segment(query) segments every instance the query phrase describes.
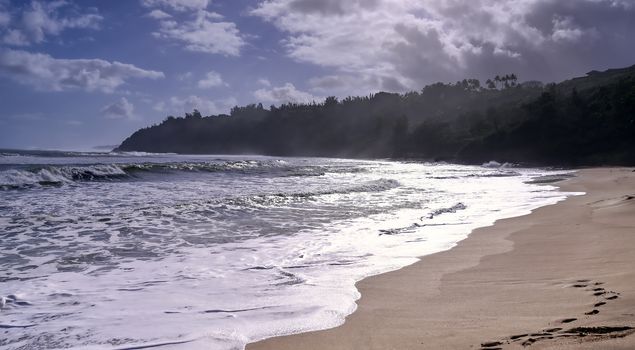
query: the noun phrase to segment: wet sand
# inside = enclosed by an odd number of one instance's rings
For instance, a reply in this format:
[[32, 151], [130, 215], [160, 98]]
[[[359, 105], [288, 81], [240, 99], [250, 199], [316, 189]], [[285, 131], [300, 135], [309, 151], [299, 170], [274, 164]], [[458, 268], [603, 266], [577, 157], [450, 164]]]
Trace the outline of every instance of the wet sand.
[[477, 230], [451, 250], [424, 257], [420, 262], [396, 271], [361, 280], [357, 285], [362, 295], [357, 309], [342, 326], [328, 330], [275, 338], [248, 345], [248, 350], [376, 349], [635, 349], [635, 171], [627, 168], [601, 168], [578, 171], [577, 177], [557, 184], [565, 191], [587, 192], [584, 196], [573, 197], [555, 205], [541, 208], [528, 215], [499, 221], [493, 226]]

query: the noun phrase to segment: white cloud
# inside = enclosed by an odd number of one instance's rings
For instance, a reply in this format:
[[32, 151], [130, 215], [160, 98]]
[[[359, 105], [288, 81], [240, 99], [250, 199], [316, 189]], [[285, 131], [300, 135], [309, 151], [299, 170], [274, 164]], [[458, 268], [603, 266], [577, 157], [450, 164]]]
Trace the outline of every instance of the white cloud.
[[15, 29], [8, 29], [1, 40], [5, 44], [15, 46], [28, 46], [30, 43], [29, 39], [26, 36], [22, 31]]
[[[317, 93], [321, 87], [329, 85], [339, 91], [371, 92], [378, 90], [401, 91], [419, 88], [426, 84], [438, 81], [454, 81], [468, 77], [490, 77], [496, 74], [514, 72], [531, 79], [556, 79], [582, 73], [592, 67], [630, 64], [635, 58], [635, 51], [627, 41], [635, 29], [635, 8], [630, 0], [585, 0], [571, 1], [549, 0], [355, 0], [346, 1], [325, 0], [262, 0], [250, 13], [272, 23], [286, 35], [281, 42], [288, 56], [298, 61], [321, 66], [333, 72], [312, 81]], [[607, 49], [614, 54], [606, 56]], [[590, 50], [589, 41], [595, 48]]]
[[153, 33], [156, 37], [171, 40], [183, 44], [186, 50], [214, 54], [222, 54], [228, 56], [238, 56], [242, 47], [246, 44], [237, 26], [232, 22], [222, 21], [222, 16], [214, 12], [202, 11], [198, 11], [195, 15], [194, 19], [181, 22], [173, 20], [161, 20], [159, 30]]
[[219, 109], [217, 105], [214, 101], [194, 95], [188, 96], [183, 98], [174, 96], [169, 99], [169, 102], [173, 110], [182, 112], [178, 114], [194, 111], [192, 110], [196, 109], [202, 112], [204, 115], [217, 113]]
[[133, 120], [137, 118], [134, 114], [134, 105], [130, 102], [123, 96], [120, 100], [105, 106], [100, 110], [101, 114], [105, 117], [109, 119], [122, 119]]
[[198, 87], [201, 88], [209, 88], [221, 86], [226, 84], [219, 73], [212, 71], [211, 71], [206, 74], [205, 78], [199, 81], [198, 82]]
[[158, 9], [154, 9], [145, 16], [155, 19], [162, 19], [171, 18], [172, 16], [167, 13], [163, 11]]
[[553, 20], [553, 32], [551, 36], [554, 42], [576, 42], [580, 40], [585, 36], [590, 37], [591, 32], [594, 30], [592, 29], [585, 30], [576, 25], [571, 17], [564, 17], [556, 16]]
[[289, 56], [300, 62], [306, 62], [329, 68], [334, 68], [337, 73], [323, 79], [348, 84], [343, 90], [351, 90], [361, 81], [374, 84], [363, 87], [369, 90], [384, 89], [383, 80], [389, 81], [392, 86], [402, 89], [418, 85], [411, 76], [400, 71], [399, 57], [404, 53], [395, 53], [411, 45], [418, 46], [413, 60], [419, 61], [431, 71], [448, 71], [436, 61], [455, 62], [456, 60], [440, 42], [441, 38], [436, 31], [434, 20], [426, 18], [424, 2], [388, 0], [363, 1], [359, 0], [343, 2], [333, 1], [316, 2], [305, 0], [274, 0], [262, 2], [252, 13], [274, 24], [288, 36], [282, 42]]
[[285, 103], [309, 103], [320, 100], [322, 99], [309, 93], [297, 90], [295, 86], [289, 82], [284, 85], [279, 87], [263, 88], [259, 89], [254, 92], [254, 97], [260, 102], [280, 104]]
[[210, 0], [142, 0], [141, 2], [143, 6], [150, 7], [159, 7], [170, 8], [177, 11], [198, 10], [202, 10], [206, 9], [210, 2]]
[[[206, 10], [211, 1], [207, 0], [141, 0], [142, 5], [151, 8], [156, 8], [147, 15], [159, 21], [159, 29], [152, 33], [155, 37], [173, 41], [182, 44], [186, 50], [191, 51], [230, 56], [238, 56], [245, 43], [243, 36], [238, 29], [235, 23], [223, 20], [223, 16], [215, 12]], [[183, 21], [178, 15], [178, 19], [159, 9], [157, 7], [180, 12], [187, 12], [192, 18]]]
[[271, 86], [271, 82], [267, 79], [263, 78], [259, 79], [258, 80], [258, 84], [268, 87], [270, 87]]
[[117, 62], [111, 62], [99, 59], [58, 59], [46, 54], [32, 53], [24, 51], [7, 49], [0, 51], [0, 74], [11, 78], [20, 83], [30, 85], [40, 90], [60, 91], [70, 89], [81, 89], [89, 91], [100, 91], [110, 93], [130, 79], [136, 78], [143, 79], [157, 79], [165, 77], [162, 72], [141, 69], [133, 65]]
[[237, 104], [236, 98], [231, 97], [217, 100], [213, 100], [196, 95], [190, 95], [183, 97], [175, 96], [171, 97], [166, 101], [162, 101], [155, 104], [153, 108], [155, 110], [163, 113], [167, 113], [179, 116], [192, 112], [195, 109], [199, 110], [203, 115], [213, 115], [225, 113], [228, 113], [230, 109]]
[[[17, 46], [24, 46], [45, 41], [47, 36], [56, 36], [68, 29], [98, 29], [103, 17], [96, 12], [90, 13], [79, 13], [75, 7], [66, 1], [49, 1], [45, 2], [33, 1], [29, 5], [15, 10], [15, 20], [11, 22], [14, 24], [2, 34], [2, 40], [5, 44]], [[0, 23], [6, 21], [1, 18], [5, 17], [0, 13]], [[9, 24], [8, 20], [5, 25]]]

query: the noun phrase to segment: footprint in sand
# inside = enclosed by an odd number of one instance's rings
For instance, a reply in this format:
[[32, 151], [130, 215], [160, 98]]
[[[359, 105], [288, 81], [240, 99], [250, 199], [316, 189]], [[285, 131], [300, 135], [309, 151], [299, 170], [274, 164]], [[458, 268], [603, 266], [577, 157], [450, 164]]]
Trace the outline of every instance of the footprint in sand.
[[492, 350], [502, 345], [503, 345], [503, 343], [498, 341], [493, 341], [495, 342], [489, 342], [483, 343], [482, 342], [481, 347], [485, 349]]
[[564, 332], [568, 334], [577, 334], [581, 336], [590, 335], [599, 335], [619, 333], [631, 333], [635, 328], [628, 326], [600, 326], [598, 327], [579, 327], [570, 329]]
[[557, 332], [562, 330], [564, 328], [557, 327], [556, 328], [552, 328], [546, 329], [543, 331], [547, 333], [552, 333]]
[[[495, 350], [502, 349], [503, 344], [511, 344], [511, 342], [517, 342], [524, 347], [529, 346], [539, 341], [569, 337], [596, 337], [609, 334], [613, 337], [621, 337], [635, 333], [635, 329], [627, 326], [621, 327], [611, 327], [604, 326], [600, 327], [578, 327], [565, 330], [559, 327], [545, 329], [538, 333], [528, 333], [513, 335], [506, 338], [501, 341], [486, 342], [481, 344], [481, 350]], [[583, 314], [589, 316], [600, 314], [600, 311], [596, 308], [606, 305], [608, 301], [618, 299], [619, 293], [597, 286], [604, 285], [604, 282], [597, 282], [587, 279], [580, 279], [568, 285], [573, 288], [586, 288], [590, 286], [586, 291], [599, 298], [602, 298], [593, 305], [594, 309]], [[576, 321], [579, 319], [571, 317], [558, 321], [563, 324], [568, 324]]]
[[529, 335], [532, 337], [543, 337], [552, 336], [552, 334], [551, 333], [543, 332], [541, 333], [534, 333]]

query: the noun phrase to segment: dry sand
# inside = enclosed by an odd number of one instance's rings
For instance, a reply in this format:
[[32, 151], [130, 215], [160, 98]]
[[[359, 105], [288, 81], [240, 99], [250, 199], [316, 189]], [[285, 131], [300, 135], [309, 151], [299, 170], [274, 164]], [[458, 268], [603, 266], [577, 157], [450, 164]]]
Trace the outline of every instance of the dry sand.
[[424, 257], [420, 262], [397, 271], [368, 278], [357, 284], [362, 295], [357, 311], [348, 317], [344, 325], [333, 329], [270, 339], [248, 345], [247, 350], [273, 349], [277, 350], [342, 349], [545, 349], [635, 349], [635, 324], [635, 173], [632, 169], [605, 168], [578, 171], [576, 178], [561, 183], [562, 190], [588, 192], [583, 196], [572, 197], [556, 205], [541, 208], [526, 216], [497, 221], [494, 226], [476, 230], [465, 240], [451, 250]]

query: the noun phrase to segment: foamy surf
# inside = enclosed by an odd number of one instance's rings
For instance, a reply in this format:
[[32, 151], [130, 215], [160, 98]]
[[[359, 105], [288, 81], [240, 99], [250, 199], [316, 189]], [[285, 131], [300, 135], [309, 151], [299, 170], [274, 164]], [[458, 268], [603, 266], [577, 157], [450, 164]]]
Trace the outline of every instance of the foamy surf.
[[0, 189], [14, 189], [29, 188], [37, 186], [62, 185], [81, 182], [115, 180], [126, 178], [136, 178], [152, 173], [165, 175], [169, 173], [188, 172], [225, 172], [250, 173], [279, 171], [281, 176], [293, 177], [298, 176], [321, 176], [325, 174], [321, 169], [288, 167], [286, 162], [280, 159], [264, 160], [233, 160], [213, 159], [203, 162], [190, 162], [186, 161], [174, 162], [167, 161], [159, 162], [118, 163], [117, 158], [109, 157], [108, 161], [115, 161], [110, 164], [62, 165], [49, 164], [45, 165], [22, 164], [17, 168], [12, 168], [5, 170], [0, 170]]
[[35, 186], [0, 192], [0, 224], [2, 231], [0, 267], [1, 327], [5, 333], [0, 345], [1, 349], [130, 349], [153, 348], [188, 349], [239, 349], [249, 342], [269, 337], [337, 326], [353, 311], [359, 294], [353, 285], [364, 277], [401, 268], [417, 261], [418, 257], [451, 248], [474, 228], [492, 224], [496, 219], [525, 214], [535, 208], [557, 202], [568, 196], [552, 187], [526, 182], [555, 172], [528, 169], [490, 168], [438, 164], [260, 157], [146, 156], [57, 155], [30, 159], [17, 164], [0, 160], [1, 172], [30, 173], [24, 183], [45, 179], [44, 169], [66, 180], [59, 186]]

